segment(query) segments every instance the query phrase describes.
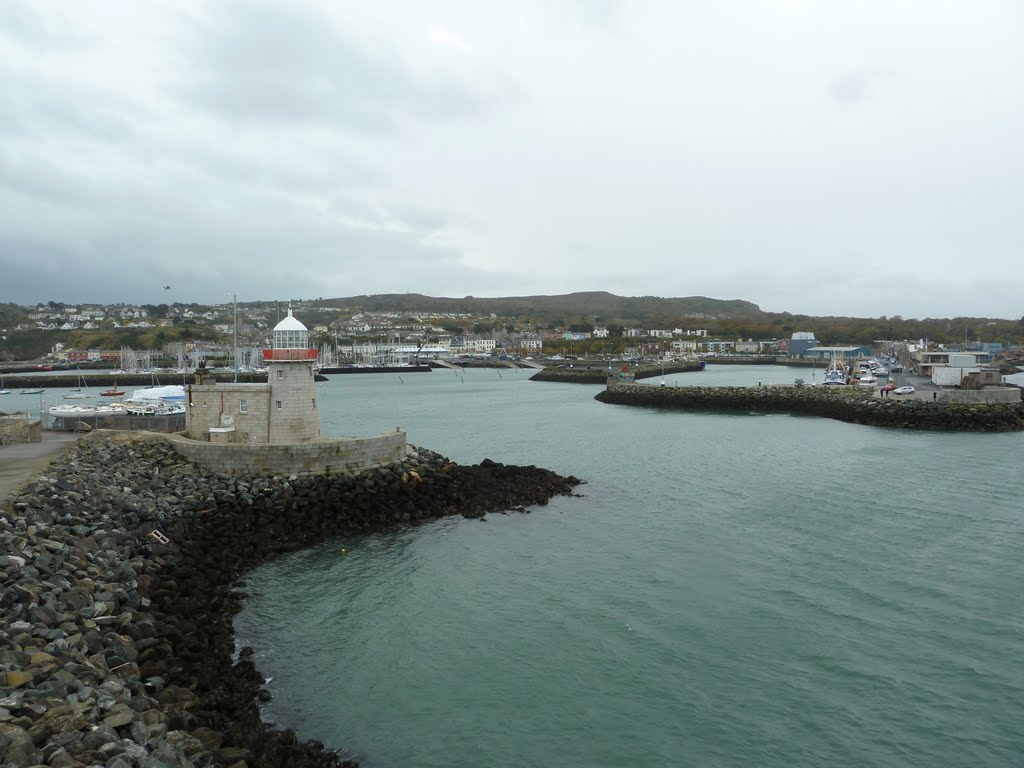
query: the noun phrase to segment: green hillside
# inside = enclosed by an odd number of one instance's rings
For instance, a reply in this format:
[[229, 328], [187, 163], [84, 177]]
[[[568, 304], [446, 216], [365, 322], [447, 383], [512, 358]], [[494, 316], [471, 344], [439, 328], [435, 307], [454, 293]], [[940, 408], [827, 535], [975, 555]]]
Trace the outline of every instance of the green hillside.
[[460, 298], [430, 297], [419, 294], [384, 294], [328, 299], [323, 304], [368, 311], [410, 313], [418, 312], [463, 313], [478, 315], [494, 314], [542, 324], [584, 322], [623, 324], [672, 324], [685, 318], [720, 317], [761, 314], [760, 307], [750, 302], [736, 299], [724, 300], [697, 296], [680, 298], [644, 297], [622, 297], [606, 292], [597, 291], [565, 294], [493, 298], [478, 298], [471, 296]]

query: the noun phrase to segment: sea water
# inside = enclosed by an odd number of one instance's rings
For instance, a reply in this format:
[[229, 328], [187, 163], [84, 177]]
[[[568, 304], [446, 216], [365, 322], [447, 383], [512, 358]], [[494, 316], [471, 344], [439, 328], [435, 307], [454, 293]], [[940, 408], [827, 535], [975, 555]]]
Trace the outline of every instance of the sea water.
[[[686, 413], [605, 405], [592, 400], [601, 387], [527, 381], [528, 373], [490, 370], [338, 376], [317, 386], [325, 434], [370, 435], [402, 427], [410, 441], [469, 464], [483, 459], [543, 466], [585, 479], [581, 498], [558, 498], [528, 514], [489, 514], [486, 522], [453, 518], [387, 534], [345, 538], [269, 563], [248, 576], [252, 597], [235, 623], [240, 642], [253, 646], [273, 696], [264, 717], [357, 757], [366, 766], [1008, 766], [1024, 760], [1024, 480], [1019, 473], [1024, 434], [965, 434], [898, 431], [788, 415]], [[667, 385], [792, 383], [793, 370], [780, 367], [720, 367], [701, 373], [668, 375]]]

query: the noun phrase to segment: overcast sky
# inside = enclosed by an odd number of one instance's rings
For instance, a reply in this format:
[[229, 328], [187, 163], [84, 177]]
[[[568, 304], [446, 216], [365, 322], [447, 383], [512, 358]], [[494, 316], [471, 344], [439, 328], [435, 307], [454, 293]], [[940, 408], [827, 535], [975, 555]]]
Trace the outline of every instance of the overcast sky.
[[837, 316], [1024, 316], [1024, 4], [1016, 0], [519, 0], [515, 2], [346, 0], [0, 0], [0, 301], [217, 302], [234, 292], [240, 301], [411, 292], [442, 296], [505, 296], [605, 290], [622, 295], [705, 296], [751, 300], [766, 310]]

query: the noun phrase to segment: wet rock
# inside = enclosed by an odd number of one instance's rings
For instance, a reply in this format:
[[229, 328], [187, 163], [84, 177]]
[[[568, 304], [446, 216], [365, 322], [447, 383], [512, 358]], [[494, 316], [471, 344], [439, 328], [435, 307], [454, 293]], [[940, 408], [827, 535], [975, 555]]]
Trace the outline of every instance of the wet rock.
[[32, 682], [34, 675], [32, 671], [26, 670], [13, 670], [5, 673], [4, 685], [11, 688], [16, 689], [27, 684]]
[[0, 753], [3, 757], [5, 768], [27, 768], [37, 763], [37, 751], [29, 734], [21, 728], [10, 724], [0, 723]]
[[[457, 513], [480, 517], [488, 512], [544, 504], [552, 494], [569, 494], [579, 481], [532, 467], [511, 467], [489, 460], [478, 467], [461, 467], [432, 452], [414, 448], [406, 460], [356, 476], [227, 478], [203, 472], [183, 461], [163, 438], [105, 436], [94, 432], [57, 461], [47, 476], [29, 484], [12, 502], [13, 515], [0, 523], [0, 646], [0, 765], [60, 764], [130, 768], [171, 765], [193, 768], [230, 764], [307, 768], [352, 765], [316, 742], [302, 742], [292, 732], [278, 732], [261, 723], [258, 702], [270, 696], [247, 648], [235, 663], [231, 618], [244, 596], [237, 592], [242, 574], [265, 560], [342, 534], [378, 531]], [[156, 529], [169, 539], [162, 544], [149, 534]]]
[[127, 705], [121, 704], [110, 710], [103, 720], [103, 725], [114, 729], [130, 724], [135, 718], [135, 713], [133, 709]]

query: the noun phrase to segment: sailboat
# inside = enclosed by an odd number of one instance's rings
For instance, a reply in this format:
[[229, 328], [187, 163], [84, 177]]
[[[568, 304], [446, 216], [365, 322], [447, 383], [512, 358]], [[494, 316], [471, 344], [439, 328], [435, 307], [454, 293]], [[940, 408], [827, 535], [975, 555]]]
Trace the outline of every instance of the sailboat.
[[84, 384], [84, 380], [79, 368], [78, 373], [78, 386], [72, 390], [67, 394], [63, 395], [63, 399], [84, 399], [90, 396], [82, 390]]

